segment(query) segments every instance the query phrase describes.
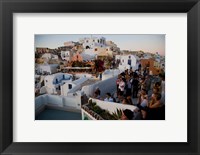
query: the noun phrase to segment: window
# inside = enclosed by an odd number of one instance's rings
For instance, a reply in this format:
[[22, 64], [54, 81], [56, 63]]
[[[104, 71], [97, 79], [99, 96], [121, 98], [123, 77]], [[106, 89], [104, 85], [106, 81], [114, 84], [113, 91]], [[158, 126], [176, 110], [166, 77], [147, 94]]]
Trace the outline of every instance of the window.
[[68, 84], [68, 89], [72, 89], [72, 84]]
[[88, 46], [86, 46], [86, 49], [90, 49], [90, 47]]

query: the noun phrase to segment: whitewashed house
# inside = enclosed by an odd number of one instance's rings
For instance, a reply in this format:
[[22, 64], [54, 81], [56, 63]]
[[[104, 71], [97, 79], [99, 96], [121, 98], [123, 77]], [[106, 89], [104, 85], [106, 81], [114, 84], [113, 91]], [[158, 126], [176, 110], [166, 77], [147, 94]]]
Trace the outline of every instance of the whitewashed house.
[[71, 51], [61, 51], [61, 56], [62, 60], [70, 61], [72, 56], [72, 55]]
[[71, 41], [66, 41], [68, 42], [64, 42], [64, 46], [71, 47], [75, 46], [75, 43]]
[[106, 45], [108, 46], [110, 50], [116, 52], [120, 52], [120, 48], [118, 47], [117, 46], [113, 41], [106, 41]]
[[106, 43], [106, 38], [102, 37], [90, 37], [92, 38], [87, 38], [81, 39], [81, 41], [83, 45], [83, 54], [87, 55], [91, 57], [93, 58], [91, 59], [97, 58], [99, 56], [103, 57], [102, 56], [106, 57], [108, 56], [112, 57], [113, 55], [113, 51], [119, 51], [119, 48], [112, 42], [111, 41], [107, 42]]
[[40, 74], [45, 75], [43, 74], [48, 75], [58, 72], [57, 71], [58, 64], [49, 64], [45, 63], [47, 64], [41, 64], [37, 65], [36, 70], [36, 74], [40, 75], [42, 75]]
[[88, 61], [95, 60], [97, 58], [97, 54], [88, 52], [83, 52], [80, 54], [83, 60]]
[[61, 86], [67, 82], [70, 81], [72, 81], [72, 77], [74, 77], [70, 74], [62, 73], [57, 73], [55, 74], [46, 76], [44, 79], [44, 85], [41, 89], [40, 91], [42, 95], [43, 94], [45, 93], [52, 94], [59, 94], [61, 89]]
[[70, 95], [69, 94], [69, 93], [73, 94], [78, 91], [81, 90], [82, 86], [83, 83], [89, 79], [85, 77], [80, 77], [79, 79], [72, 81], [66, 81], [65, 84], [64, 83], [61, 87], [61, 95], [66, 96]]
[[152, 54], [150, 53], [146, 53], [143, 55], [143, 59], [151, 59], [152, 58]]
[[129, 54], [130, 55], [116, 55], [115, 58], [116, 62], [117, 60], [120, 61], [119, 65], [119, 69], [122, 70], [133, 68], [131, 69], [135, 70], [137, 66], [136, 64], [137, 62], [137, 58], [133, 55]]
[[45, 62], [49, 62], [49, 60], [58, 60], [58, 56], [50, 53], [47, 53], [43, 54], [41, 58], [44, 59]]
[[103, 37], [97, 38], [99, 37], [92, 37], [90, 38], [84, 38], [83, 41], [83, 48], [86, 49], [95, 49], [95, 47], [105, 47], [106, 45], [106, 39]]

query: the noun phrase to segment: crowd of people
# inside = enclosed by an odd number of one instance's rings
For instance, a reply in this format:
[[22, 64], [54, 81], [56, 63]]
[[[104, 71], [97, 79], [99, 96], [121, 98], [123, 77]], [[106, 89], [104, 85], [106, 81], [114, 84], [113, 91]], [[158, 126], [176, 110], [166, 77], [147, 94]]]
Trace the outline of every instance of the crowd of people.
[[[140, 66], [138, 69], [134, 71], [132, 69], [126, 70], [120, 74], [119, 74], [117, 79], [116, 82], [116, 92], [113, 96], [110, 92], [106, 93], [106, 97], [105, 97], [104, 101], [113, 102], [115, 102], [123, 104], [136, 105], [136, 110], [132, 111], [128, 109], [123, 110], [122, 120], [126, 119], [130, 120], [134, 119], [157, 120], [164, 120], [165, 118], [165, 74], [164, 72], [157, 75], [151, 75], [150, 76], [148, 67], [147, 67], [142, 70]], [[100, 99], [100, 95], [101, 91], [97, 88], [94, 93], [94, 98], [99, 99]]]

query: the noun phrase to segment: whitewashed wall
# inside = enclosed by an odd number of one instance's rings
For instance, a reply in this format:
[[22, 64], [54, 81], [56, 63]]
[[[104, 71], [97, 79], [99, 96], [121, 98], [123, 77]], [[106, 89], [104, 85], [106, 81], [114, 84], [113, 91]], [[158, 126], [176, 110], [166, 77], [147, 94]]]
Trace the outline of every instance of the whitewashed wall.
[[56, 105], [62, 107], [63, 105], [63, 101], [62, 97], [55, 95], [47, 95], [46, 98], [46, 104], [48, 105], [49, 104]]
[[91, 85], [85, 86], [82, 87], [82, 91], [89, 97], [91, 97], [95, 94], [94, 93], [95, 90], [98, 86], [101, 91], [101, 97], [104, 97], [107, 92], [113, 93], [116, 89], [116, 82], [117, 76], [114, 76], [116, 77], [105, 79], [107, 80], [100, 81], [96, 83]]
[[69, 96], [71, 97], [67, 96], [69, 97], [63, 97], [63, 106], [66, 107], [66, 106], [69, 107], [75, 108], [80, 110], [81, 108], [81, 96]]
[[113, 69], [107, 69], [109, 70], [105, 70], [102, 75], [102, 80], [103, 80], [114, 77], [119, 75], [123, 70], [115, 69], [111, 70]]
[[115, 112], [116, 112], [117, 108], [122, 110], [129, 109], [132, 111], [136, 109], [136, 106], [123, 104], [120, 103], [108, 102], [103, 101], [96, 99], [91, 98], [93, 102], [96, 102], [98, 106], [102, 108], [103, 109], [107, 110], [112, 113]]
[[[68, 82], [61, 86], [61, 95], [66, 96], [70, 93], [73, 93], [81, 89], [81, 84], [88, 80], [88, 78], [84, 77], [83, 77], [79, 78], [79, 79], [72, 82]], [[71, 84], [72, 85], [72, 89], [68, 89], [68, 84]]]
[[40, 96], [35, 98], [35, 109], [38, 109], [43, 105], [47, 103], [46, 96], [47, 95], [42, 95]]
[[52, 105], [65, 108], [68, 107], [71, 109], [80, 110], [81, 108], [81, 96], [70, 96], [70, 97], [54, 95], [44, 94], [46, 95], [42, 95], [35, 98], [35, 111], [37, 112], [40, 108], [41, 106], [48, 105]]
[[88, 78], [92, 78], [92, 75], [87, 73], [77, 73], [76, 76], [78, 78], [84, 77]]
[[[123, 110], [128, 109], [132, 111], [136, 109], [136, 106], [130, 105], [121, 104], [112, 102], [108, 102], [102, 101], [97, 99], [89, 98], [92, 99], [92, 102], [96, 102], [97, 105], [103, 109], [108, 110], [111, 114], [117, 111], [117, 109], [119, 109]], [[85, 115], [91, 120], [96, 120], [95, 118], [83, 109], [81, 110], [82, 112], [82, 118], [83, 120]]]

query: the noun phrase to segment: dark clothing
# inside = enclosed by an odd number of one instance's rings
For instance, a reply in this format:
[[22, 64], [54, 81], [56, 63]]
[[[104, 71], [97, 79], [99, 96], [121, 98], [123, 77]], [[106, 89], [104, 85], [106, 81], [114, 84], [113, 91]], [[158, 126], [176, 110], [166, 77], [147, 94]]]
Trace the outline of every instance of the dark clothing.
[[133, 92], [132, 96], [134, 97], [132, 98], [137, 97], [138, 91], [139, 87], [138, 89], [139, 85], [139, 81], [138, 80], [134, 78], [132, 82]]
[[138, 69], [139, 70], [141, 70], [141, 66], [142, 68], [141, 64], [139, 64]]
[[96, 89], [95, 91], [95, 95], [96, 94], [100, 96], [101, 94], [101, 93], [100, 89]]
[[146, 79], [145, 82], [147, 92], [147, 94], [150, 89], [151, 85], [151, 80], [150, 79]]
[[119, 92], [118, 92], [120, 96], [123, 96], [124, 95], [124, 91], [121, 91], [119, 88]]
[[148, 117], [148, 120], [165, 120], [165, 106], [161, 106], [163, 107], [155, 108], [149, 108], [147, 113]]
[[126, 96], [131, 96], [131, 88], [127, 88], [126, 91]]
[[133, 74], [134, 79], [135, 78], [139, 76], [138, 75], [135, 71]]

